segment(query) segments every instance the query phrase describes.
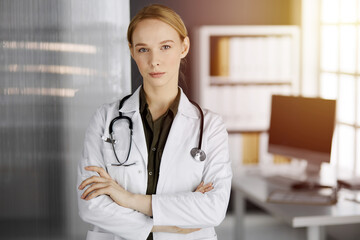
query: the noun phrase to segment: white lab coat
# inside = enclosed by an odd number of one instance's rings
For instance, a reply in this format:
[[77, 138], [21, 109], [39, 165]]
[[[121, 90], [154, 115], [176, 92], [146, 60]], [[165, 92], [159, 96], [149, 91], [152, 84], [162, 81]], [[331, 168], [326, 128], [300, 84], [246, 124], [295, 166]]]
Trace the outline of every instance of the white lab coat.
[[[202, 228], [201, 230], [188, 234], [154, 233], [154, 240], [175, 240], [190, 239], [213, 240], [217, 239], [214, 227], [220, 224], [224, 218], [228, 204], [230, 192], [232, 173], [228, 153], [228, 135], [223, 122], [219, 116], [207, 110], [204, 110], [204, 127], [202, 148], [207, 155], [206, 161], [201, 162], [194, 160], [189, 151], [198, 145], [200, 120], [200, 113], [181, 90], [181, 95], [177, 114], [174, 119], [162, 156], [156, 195], [152, 195], [152, 205], [153, 219], [137, 211], [122, 207], [112, 201], [110, 197], [103, 195], [88, 201], [79, 198], [83, 192], [78, 189], [78, 198], [79, 214], [83, 220], [94, 225], [94, 230], [87, 233], [87, 240], [124, 239], [133, 240], [137, 239], [142, 240], [146, 239], [154, 225], [177, 226], [183, 228]], [[139, 107], [139, 88], [124, 104], [121, 111], [133, 120], [133, 142], [128, 163], [137, 162], [131, 167], [107, 166], [111, 163], [117, 163], [110, 143], [105, 142], [102, 137], [109, 137], [108, 127], [112, 119], [118, 115], [119, 101], [111, 104], [106, 104], [99, 108], [92, 119], [86, 133], [83, 155], [79, 163], [78, 174], [78, 186], [83, 180], [97, 173], [83, 170], [85, 166], [93, 165], [108, 169], [109, 173], [119, 184], [132, 193], [146, 194], [147, 184], [147, 164], [148, 156], [146, 142]], [[125, 160], [129, 142], [128, 125], [124, 119], [114, 124], [115, 139], [119, 141], [116, 145], [118, 156], [121, 162]], [[208, 183], [213, 182], [214, 189], [204, 194], [194, 191], [201, 181]]]

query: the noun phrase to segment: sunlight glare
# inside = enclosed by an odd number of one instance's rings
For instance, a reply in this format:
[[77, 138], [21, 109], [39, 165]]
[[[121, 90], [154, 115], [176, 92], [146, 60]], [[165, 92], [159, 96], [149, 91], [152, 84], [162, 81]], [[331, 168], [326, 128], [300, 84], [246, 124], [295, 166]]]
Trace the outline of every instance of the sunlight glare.
[[355, 129], [352, 127], [344, 125], [339, 125], [339, 163], [340, 169], [348, 170], [352, 170], [354, 165], [354, 147], [355, 147], [354, 143], [355, 133]]
[[334, 23], [338, 22], [339, 16], [339, 0], [323, 0], [322, 3], [322, 21], [325, 23]]
[[322, 37], [321, 52], [321, 66], [322, 70], [327, 71], [332, 71], [334, 72], [338, 70], [338, 28], [335, 26], [323, 26], [322, 29], [322, 34], [321, 39]]
[[352, 23], [356, 22], [356, 8], [353, 6], [356, 6], [356, 0], [344, 0], [340, 1], [340, 21], [344, 23]]
[[340, 78], [340, 93], [339, 95], [337, 109], [338, 117], [338, 121], [350, 124], [354, 124], [355, 122], [355, 79], [353, 76], [345, 75], [341, 75]]
[[340, 71], [343, 72], [352, 73], [356, 71], [356, 51], [354, 51], [356, 48], [356, 30], [355, 26], [341, 26], [340, 29]]
[[322, 98], [329, 99], [336, 99], [337, 97], [337, 80], [338, 78], [336, 74], [328, 73], [322, 73], [320, 77], [321, 81], [321, 89], [320, 93]]

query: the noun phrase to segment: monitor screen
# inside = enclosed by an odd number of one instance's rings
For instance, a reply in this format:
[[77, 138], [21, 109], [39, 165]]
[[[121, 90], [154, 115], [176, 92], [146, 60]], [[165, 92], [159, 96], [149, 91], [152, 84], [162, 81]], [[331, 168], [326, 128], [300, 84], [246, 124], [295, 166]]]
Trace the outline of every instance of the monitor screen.
[[330, 162], [332, 140], [335, 124], [336, 101], [317, 98], [310, 98], [289, 96], [273, 95], [272, 97], [268, 152], [289, 157], [307, 160], [310, 164], [320, 164], [323, 162]]

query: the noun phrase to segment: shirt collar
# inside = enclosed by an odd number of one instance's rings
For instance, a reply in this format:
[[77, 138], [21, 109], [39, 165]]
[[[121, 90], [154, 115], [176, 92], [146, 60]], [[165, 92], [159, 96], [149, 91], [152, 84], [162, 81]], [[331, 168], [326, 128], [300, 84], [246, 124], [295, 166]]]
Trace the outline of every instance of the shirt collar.
[[[147, 108], [148, 110], [148, 104], [147, 104], [145, 92], [143, 86], [142, 87], [141, 85], [139, 94], [140, 100], [140, 112], [143, 113]], [[178, 108], [180, 100], [181, 93], [180, 88], [176, 97], [172, 103], [167, 111], [171, 111], [174, 117], [177, 114], [178, 110]]]
[[[200, 118], [200, 114], [198, 109], [192, 104], [183, 92], [182, 88], [178, 88], [180, 89], [179, 97], [178, 112], [188, 117], [198, 119]], [[140, 110], [140, 100], [139, 102], [140, 96], [140, 91], [141, 87], [140, 86], [124, 104], [120, 111], [124, 113], [134, 112]]]

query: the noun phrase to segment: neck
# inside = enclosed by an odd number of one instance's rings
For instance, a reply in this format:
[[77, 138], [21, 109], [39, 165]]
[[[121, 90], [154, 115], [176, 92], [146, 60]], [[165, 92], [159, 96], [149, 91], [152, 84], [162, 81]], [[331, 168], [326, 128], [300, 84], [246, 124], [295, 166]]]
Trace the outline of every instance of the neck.
[[155, 120], [164, 114], [173, 102], [175, 99], [179, 91], [177, 86], [165, 87], [157, 88], [153, 88], [149, 86], [144, 83], [143, 87], [145, 92], [146, 98], [153, 120]]

